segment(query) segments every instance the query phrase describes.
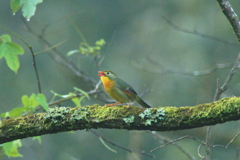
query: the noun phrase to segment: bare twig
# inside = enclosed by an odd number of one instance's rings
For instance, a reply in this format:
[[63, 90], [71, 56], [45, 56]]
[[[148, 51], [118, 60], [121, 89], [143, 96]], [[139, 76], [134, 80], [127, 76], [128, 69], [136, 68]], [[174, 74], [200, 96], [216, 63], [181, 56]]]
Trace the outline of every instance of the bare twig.
[[[78, 68], [75, 64], [64, 56], [63, 53], [56, 48], [53, 48], [52, 47], [53, 45], [45, 39], [42, 35], [35, 32], [26, 21], [26, 20], [23, 19], [23, 21], [26, 27], [30, 33], [31, 33], [38, 38], [43, 45], [46, 49], [44, 50], [46, 50], [50, 48], [56, 53], [54, 54], [53, 54], [50, 52], [48, 52], [48, 55], [59, 64], [60, 64], [67, 68], [71, 71], [77, 76], [83, 80], [83, 81], [90, 82], [90, 83], [93, 87], [96, 82], [96, 80], [89, 76], [82, 70]], [[44, 31], [46, 28], [45, 26]], [[42, 33], [44, 33], [43, 31]]]
[[34, 53], [32, 47], [31, 46], [29, 47], [32, 57], [33, 64], [32, 62], [32, 64], [34, 68], [36, 76], [38, 87], [39, 93], [41, 93], [41, 85], [39, 75], [38, 73], [36, 61]]
[[115, 146], [117, 146], [117, 147], [127, 151], [131, 153], [132, 153], [132, 152], [141, 154], [149, 157], [154, 158], [154, 156], [149, 154], [145, 153], [145, 151], [140, 151], [134, 150], [124, 147], [121, 145], [117, 144], [110, 140], [104, 137], [92, 130], [89, 131], [91, 132], [95, 135], [99, 137], [102, 137], [100, 138], [107, 142]]
[[[173, 140], [169, 138], [161, 135], [159, 134], [157, 133], [159, 132], [153, 131], [150, 132], [152, 133], [154, 138], [158, 140], [161, 140], [160, 144], [161, 143], [165, 142], [164, 143], [170, 142]], [[190, 159], [192, 160], [196, 160], [196, 157], [195, 157], [185, 149], [183, 147], [176, 143], [171, 143], [176, 147]]]
[[153, 152], [157, 150], [170, 144], [172, 144], [178, 141], [182, 140], [186, 138], [192, 139], [203, 144], [207, 144], [205, 142], [195, 138], [188, 135], [181, 137], [177, 139], [171, 141], [160, 146], [156, 148], [151, 150], [150, 152]]
[[198, 150], [198, 155], [201, 159], [205, 159], [203, 158], [205, 157], [200, 154], [200, 150], [201, 148], [204, 144], [203, 143], [199, 145]]
[[34, 54], [35, 56], [41, 53], [46, 52], [62, 44], [66, 42], [68, 40], [65, 40], [61, 42], [55, 45], [54, 45], [51, 47], [45, 50], [38, 52]]
[[236, 71], [239, 67], [240, 61], [240, 52], [230, 72], [223, 85], [219, 88], [217, 88], [214, 99], [215, 101], [218, 100], [219, 100], [220, 96], [227, 88], [234, 75]]
[[[178, 138], [162, 145], [156, 148], [151, 150], [150, 152], [153, 152], [157, 150], [170, 144], [172, 144], [176, 145], [175, 143], [178, 141], [182, 140], [186, 138], [188, 138], [198, 142], [201, 143], [198, 148], [198, 156], [202, 159], [208, 159], [211, 152], [211, 150], [207, 150], [207, 154], [206, 156], [202, 156], [200, 153], [200, 150], [202, 146], [207, 146], [211, 149], [217, 147], [221, 147], [225, 149], [227, 149], [230, 144], [232, 143], [239, 137], [240, 133], [240, 131], [238, 134], [234, 136], [235, 137], [231, 139], [228, 144], [224, 146], [225, 145], [210, 145], [209, 142], [205, 142], [195, 138], [188, 135]], [[210, 138], [210, 136], [211, 132], [208, 131], [210, 131], [209, 129], [206, 131], [210, 133], [207, 133], [208, 137], [205, 138]], [[208, 140], [210, 139], [206, 140], [206, 141], [210, 141]], [[164, 141], [166, 141], [165, 139]]]
[[167, 21], [167, 22], [173, 29], [187, 33], [199, 36], [205, 38], [217, 41], [218, 42], [219, 42], [230, 45], [234, 46], [239, 47], [239, 45], [237, 43], [225, 40], [220, 38], [205, 34], [199, 32], [195, 30], [193, 31], [191, 31], [187, 29], [183, 28], [179, 26], [178, 26], [166, 18], [164, 17], [162, 17], [163, 19]]
[[234, 64], [228, 63], [227, 64], [219, 63], [214, 65], [210, 68], [203, 70], [192, 71], [182, 70], [177, 69], [168, 67], [163, 65], [160, 63], [152, 59], [149, 58], [151, 57], [145, 57], [145, 59], [150, 63], [148, 64], [153, 64], [159, 67], [145, 67], [149, 65], [145, 65], [137, 61], [136, 58], [131, 58], [131, 64], [135, 67], [140, 69], [143, 70], [153, 73], [157, 73], [161, 74], [166, 73], [175, 73], [184, 75], [197, 76], [204, 76], [212, 73], [219, 69], [228, 68], [232, 66]]
[[212, 127], [210, 126], [207, 127], [206, 141], [205, 145], [206, 155], [204, 158], [207, 160], [210, 158], [211, 150], [212, 148], [209, 144], [209, 142], [210, 140]]
[[230, 141], [226, 146], [222, 145], [215, 145], [211, 146], [214, 148], [215, 147], [223, 147], [221, 148], [227, 149], [229, 145], [235, 141], [238, 137], [240, 135], [240, 131], [237, 135], [236, 134], [232, 140], [230, 140]]

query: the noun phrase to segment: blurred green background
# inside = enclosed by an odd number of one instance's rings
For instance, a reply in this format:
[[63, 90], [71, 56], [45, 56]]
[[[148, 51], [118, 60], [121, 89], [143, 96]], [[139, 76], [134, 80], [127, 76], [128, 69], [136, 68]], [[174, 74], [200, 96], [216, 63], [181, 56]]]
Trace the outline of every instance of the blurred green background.
[[[72, 25], [72, 20], [81, 31], [91, 46], [102, 37], [107, 43], [101, 51], [101, 55], [106, 56], [99, 69], [103, 70], [108, 69], [113, 71], [120, 77], [132, 85], [139, 94], [148, 89], [152, 90], [142, 97], [148, 104], [154, 107], [161, 106], [190, 106], [213, 101], [218, 78], [221, 86], [230, 71], [229, 66], [206, 75], [198, 76], [183, 73], [195, 73], [205, 71], [219, 64], [233, 64], [239, 52], [238, 44], [231, 27], [216, 1], [180, 0], [154, 0], [148, 1], [138, 0], [70, 0], [66, 1], [60, 0], [45, 1], [37, 6], [37, 11], [28, 23], [37, 33], [41, 33], [44, 26], [48, 25], [44, 37], [54, 45], [63, 41], [68, 40], [57, 48], [65, 54], [69, 51], [77, 49], [82, 41], [79, 35]], [[110, 145], [118, 153], [113, 153], [104, 147], [97, 137], [90, 132], [84, 131], [77, 131], [73, 133], [61, 133], [42, 136], [42, 145], [30, 138], [22, 139], [23, 145], [19, 151], [25, 157], [13, 159], [20, 160], [27, 159], [50, 160], [54, 159], [63, 160], [74, 160], [78, 159], [87, 160], [104, 160], [108, 159], [115, 160], [131, 160], [135, 157], [130, 153]], [[9, 70], [4, 59], [0, 59], [0, 84], [1, 113], [21, 106], [21, 96], [38, 92], [35, 74], [32, 64], [32, 59], [29, 49], [16, 37], [12, 36], [12, 40], [24, 47], [25, 53], [20, 58], [21, 66], [17, 74]], [[43, 93], [51, 100], [52, 96], [50, 90], [63, 94], [71, 92], [75, 86], [86, 91], [93, 89], [66, 68], [58, 64], [45, 53], [41, 53], [36, 57]], [[122, 146], [136, 150], [144, 150], [148, 153], [152, 149], [163, 144], [154, 138], [149, 131], [129, 131], [123, 130], [97, 129], [96, 132]], [[27, 31], [21, 17], [21, 10], [13, 16], [10, 7], [10, 1], [0, 1], [0, 24], [21, 36], [33, 47], [34, 52], [45, 50], [37, 38]], [[239, 131], [239, 121], [214, 126], [210, 143], [226, 145]], [[97, 81], [100, 79], [97, 75], [98, 68], [95, 64], [93, 58], [78, 54], [74, 54], [70, 58], [74, 63]], [[166, 160], [179, 159], [189, 159], [174, 146], [170, 145], [151, 153], [158, 159]], [[160, 132], [159, 134], [175, 139], [185, 135], [189, 135], [205, 141], [206, 127], [194, 129], [166, 132]], [[219, 148], [214, 148], [211, 155], [212, 159], [235, 159], [238, 149], [240, 139], [238, 139], [226, 150]], [[188, 34], [174, 29], [162, 17], [166, 18], [173, 23], [190, 31], [196, 31], [235, 43], [235, 46], [192, 34]], [[228, 89], [222, 96], [240, 96], [239, 70], [237, 71]], [[198, 159], [197, 150], [199, 143], [188, 138], [177, 143]], [[85, 99], [82, 105], [91, 105], [97, 103], [104, 105], [105, 103], [92, 96], [90, 100]], [[232, 0], [232, 4], [237, 14], [240, 14], [240, 1]], [[135, 154], [141, 159], [153, 159], [139, 154]], [[67, 102], [62, 105], [69, 105], [74, 107], [73, 103]], [[0, 35], [9, 33], [1, 29]], [[164, 72], [164, 69], [175, 72]], [[204, 155], [204, 147], [200, 152]]]

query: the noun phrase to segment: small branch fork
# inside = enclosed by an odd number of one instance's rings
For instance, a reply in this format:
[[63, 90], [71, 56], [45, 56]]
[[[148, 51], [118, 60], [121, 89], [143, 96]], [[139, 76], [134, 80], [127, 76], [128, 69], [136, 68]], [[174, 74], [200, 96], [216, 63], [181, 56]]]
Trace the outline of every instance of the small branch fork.
[[220, 88], [218, 86], [216, 92], [214, 99], [214, 101], [218, 100], [220, 99], [220, 95], [225, 91], [226, 91], [227, 88], [234, 75], [236, 71], [239, 67], [240, 63], [240, 53], [239, 53], [237, 58], [229, 74], [224, 83]]
[[[151, 131], [152, 134], [154, 138], [155, 139], [159, 141], [159, 143], [166, 143], [163, 145], [162, 146], [163, 147], [169, 144], [172, 144], [177, 148], [190, 159], [193, 160], [197, 160], [197, 158], [193, 156], [190, 152], [187, 151], [189, 150], [183, 149], [185, 148], [180, 145], [172, 141], [175, 141], [169, 138], [159, 134], [159, 133], [155, 131]], [[150, 152], [154, 152], [156, 150], [161, 148], [161, 146], [159, 147], [158, 147], [150, 151]]]
[[[145, 156], [147, 156], [153, 158], [154, 158], [154, 156], [149, 154], [145, 153], [145, 151], [139, 151], [130, 149], [115, 143], [115, 142], [112, 141], [104, 137], [92, 130], [89, 131], [92, 132], [95, 136], [100, 137], [98, 138], [102, 141], [103, 140], [111, 144], [112, 145], [127, 151], [131, 153], [136, 153], [141, 154]], [[116, 151], [110, 148], [104, 144], [105, 147], [112, 151], [116, 153]]]
[[[175, 144], [177, 142], [187, 138], [191, 139], [200, 143], [201, 143], [199, 147], [198, 148], [198, 155], [202, 158], [203, 158], [205, 157], [200, 154], [200, 150], [203, 145], [207, 145], [207, 143], [196, 138], [192, 137], [188, 135], [181, 137], [171, 141], [162, 145], [151, 150], [150, 152], [153, 152], [157, 150], [170, 144]], [[211, 148], [220, 147], [224, 148], [226, 150], [230, 144], [236, 140], [240, 134], [240, 131], [235, 137], [230, 140], [228, 144], [224, 146], [225, 145], [210, 145], [208, 144]]]

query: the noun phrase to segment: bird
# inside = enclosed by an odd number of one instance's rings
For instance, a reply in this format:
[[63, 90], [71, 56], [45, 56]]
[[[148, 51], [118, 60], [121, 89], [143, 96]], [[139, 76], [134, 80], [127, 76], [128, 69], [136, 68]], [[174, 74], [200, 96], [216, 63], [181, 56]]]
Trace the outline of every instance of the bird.
[[119, 103], [109, 104], [104, 106], [112, 106], [118, 104], [124, 103], [128, 103], [129, 105], [127, 106], [130, 106], [130, 103], [134, 102], [132, 101], [137, 101], [142, 107], [147, 108], [151, 108], [151, 106], [150, 106], [140, 98], [139, 97], [133, 87], [123, 80], [119, 78], [118, 77], [115, 73], [109, 70], [104, 70], [106, 71], [98, 71], [100, 78], [103, 84], [105, 90], [109, 95], [111, 97]]

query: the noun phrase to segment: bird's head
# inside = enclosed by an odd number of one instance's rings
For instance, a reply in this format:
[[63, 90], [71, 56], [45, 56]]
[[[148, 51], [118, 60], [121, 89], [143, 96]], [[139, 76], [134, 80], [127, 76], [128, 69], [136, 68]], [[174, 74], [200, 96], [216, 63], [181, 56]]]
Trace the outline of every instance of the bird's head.
[[107, 77], [110, 79], [116, 79], [117, 77], [117, 76], [114, 72], [107, 70], [103, 71], [98, 71], [99, 75], [98, 73], [98, 76], [102, 76]]

